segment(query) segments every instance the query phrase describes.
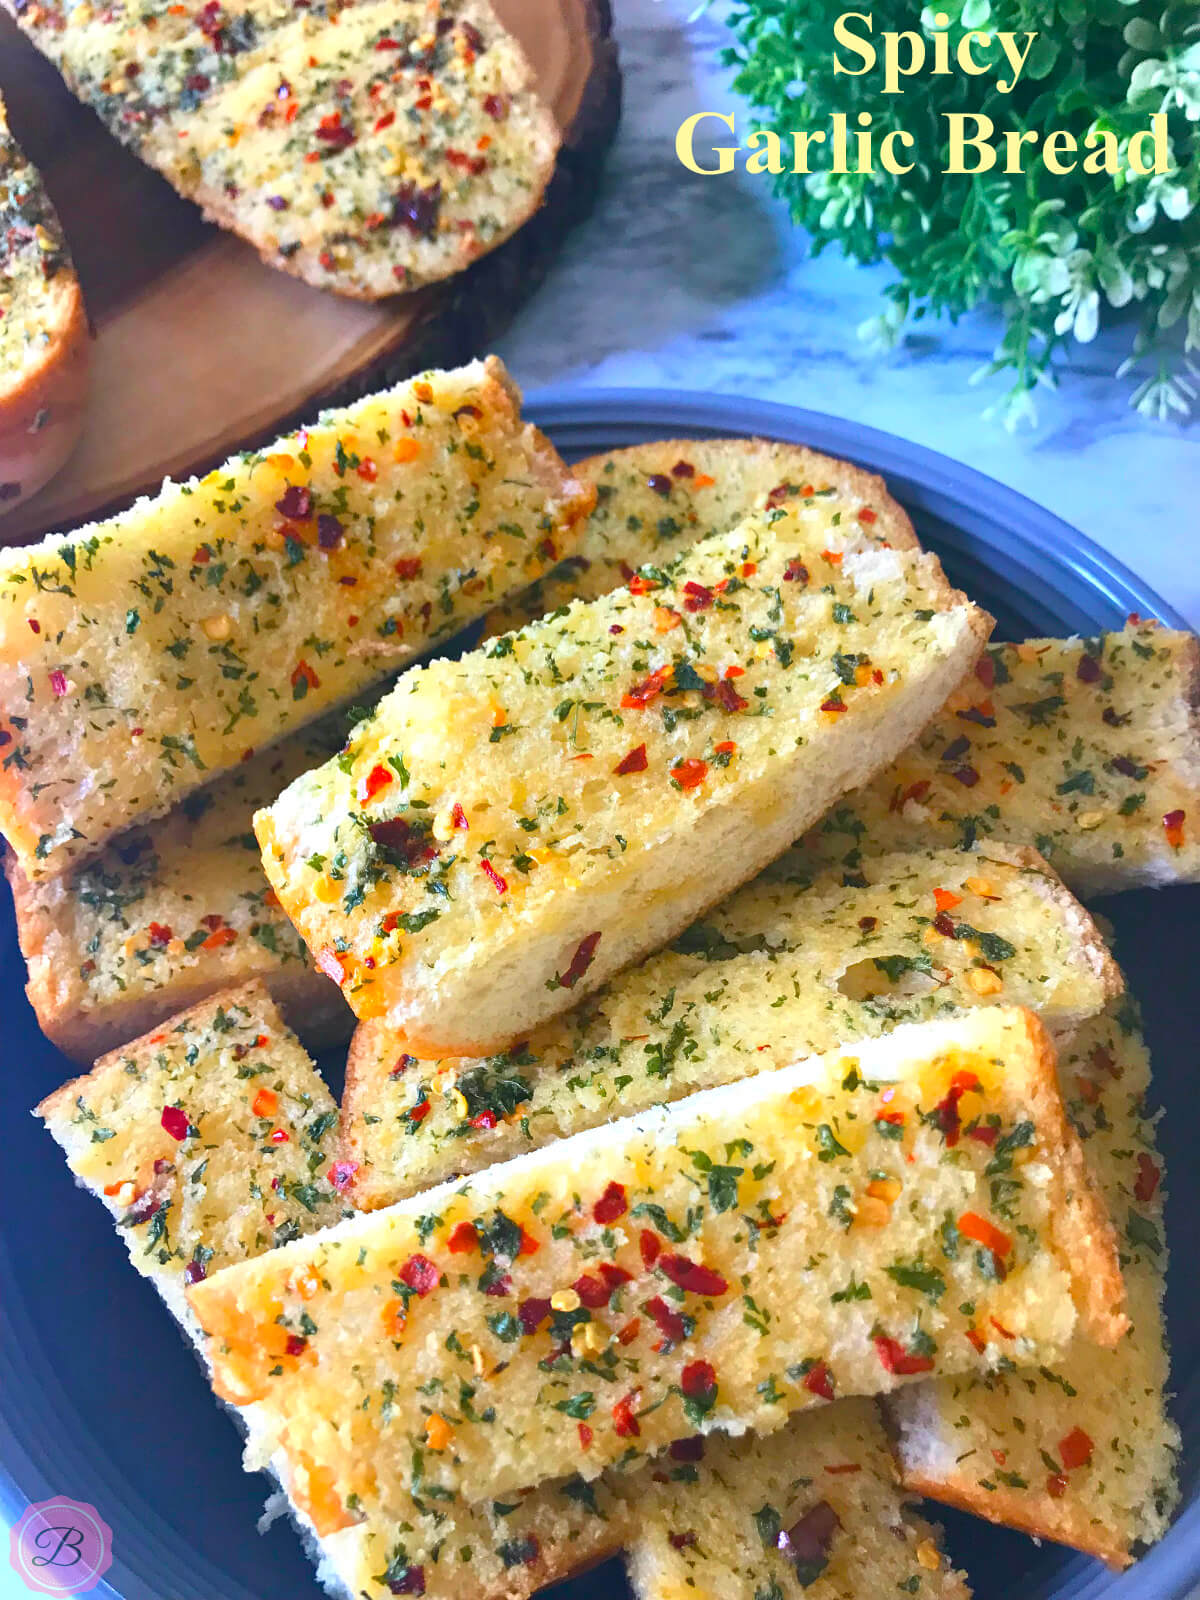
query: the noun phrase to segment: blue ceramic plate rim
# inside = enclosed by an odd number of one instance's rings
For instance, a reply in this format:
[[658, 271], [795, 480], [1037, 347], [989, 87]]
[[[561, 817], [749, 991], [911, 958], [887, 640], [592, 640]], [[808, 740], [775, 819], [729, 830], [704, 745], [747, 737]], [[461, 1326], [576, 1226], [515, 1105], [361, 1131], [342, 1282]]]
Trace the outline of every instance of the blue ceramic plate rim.
[[[548, 434], [568, 459], [655, 438], [682, 436], [763, 437], [802, 444], [851, 460], [880, 475], [910, 510], [944, 524], [959, 556], [969, 559], [973, 546], [1007, 556], [1014, 565], [1009, 584], [1050, 583], [1062, 600], [1079, 608], [1080, 596], [1102, 601], [1110, 614], [1105, 626], [1117, 626], [1130, 610], [1158, 618], [1169, 627], [1188, 628], [1182, 616], [1128, 567], [1062, 519], [1030, 499], [973, 468], [887, 432], [823, 413], [721, 393], [694, 395], [666, 389], [554, 386], [529, 393], [524, 413]], [[1143, 1600], [1183, 1600], [1200, 1581], [1200, 1501], [1181, 1510], [1165, 1539], [1139, 1562], [1131, 1575]], [[37, 1457], [19, 1438], [0, 1408], [0, 1521], [11, 1527], [31, 1502], [54, 1493]], [[85, 1592], [99, 1600], [161, 1600], [118, 1556], [110, 1575]], [[168, 1533], [151, 1511], [136, 1543], [153, 1545]], [[1085, 1600], [1093, 1585], [1072, 1593]], [[252, 1600], [243, 1589], [235, 1600]]]

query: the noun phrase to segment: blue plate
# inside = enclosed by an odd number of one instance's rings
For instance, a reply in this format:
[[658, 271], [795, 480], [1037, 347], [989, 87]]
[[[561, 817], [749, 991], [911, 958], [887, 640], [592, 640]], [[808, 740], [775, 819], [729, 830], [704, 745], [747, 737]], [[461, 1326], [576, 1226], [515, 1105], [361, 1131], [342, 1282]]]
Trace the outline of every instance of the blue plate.
[[[28, 1503], [63, 1495], [93, 1504], [113, 1530], [114, 1565], [92, 1592], [103, 1600], [320, 1600], [311, 1569], [287, 1524], [256, 1534], [265, 1483], [240, 1472], [240, 1439], [212, 1401], [207, 1385], [149, 1284], [134, 1275], [103, 1208], [76, 1191], [59, 1151], [27, 1110], [72, 1073], [71, 1065], [42, 1038], [23, 995], [24, 971], [8, 909], [0, 917], [0, 1053], [10, 1086], [0, 1106], [4, 1217], [0, 1249], [0, 1513], [12, 1523]], [[1131, 610], [1182, 628], [1179, 616], [1140, 581], [1064, 522], [976, 472], [891, 436], [819, 414], [718, 396], [690, 397], [655, 391], [563, 391], [534, 396], [526, 407], [569, 458], [667, 436], [762, 435], [805, 443], [880, 472], [954, 580], [996, 615], [1001, 636], [1060, 635], [1117, 628]], [[1200, 1284], [1192, 1272], [1175, 1270], [1168, 1298], [1178, 1416], [1185, 1438], [1185, 1507], [1168, 1536], [1129, 1573], [1118, 1578], [1089, 1560], [949, 1512], [945, 1518], [952, 1555], [968, 1570], [981, 1600], [1181, 1600], [1200, 1580]], [[1195, 965], [1200, 889], [1118, 896], [1103, 907], [1117, 929], [1118, 954], [1145, 1009], [1159, 1095], [1171, 1113], [1160, 1127], [1172, 1184], [1167, 1222], [1183, 1267], [1183, 1218], [1200, 1215], [1200, 1165], [1194, 1155], [1196, 1048]], [[597, 1600], [627, 1593], [614, 1562], [554, 1592], [564, 1600]], [[23, 1593], [0, 1555], [0, 1593]], [[340, 1091], [340, 1062], [322, 1063]]]

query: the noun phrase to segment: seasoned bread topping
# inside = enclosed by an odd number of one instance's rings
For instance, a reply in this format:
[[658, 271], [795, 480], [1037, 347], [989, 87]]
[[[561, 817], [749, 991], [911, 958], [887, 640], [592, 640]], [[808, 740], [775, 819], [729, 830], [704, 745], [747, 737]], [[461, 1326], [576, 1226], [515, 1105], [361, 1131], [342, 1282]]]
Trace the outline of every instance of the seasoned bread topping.
[[55, 333], [55, 280], [74, 282], [74, 272], [61, 224], [38, 173], [10, 133], [4, 108], [0, 101], [0, 396], [17, 377], [44, 359]]
[[395, 1515], [424, 1488], [480, 1499], [574, 1470], [589, 1478], [697, 1431], [779, 1427], [788, 1413], [841, 1395], [884, 1391], [922, 1374], [1054, 1361], [1078, 1331], [1110, 1344], [1125, 1330], [1116, 1255], [1055, 1093], [1048, 1041], [1030, 1013], [987, 1007], [948, 1023], [925, 1024], [589, 1133], [235, 1267], [189, 1291], [221, 1394], [248, 1410], [261, 1448], [298, 1462], [324, 1492], [311, 1513], [319, 1534], [354, 1525], [361, 1507]]
[[1120, 1568], [1163, 1535], [1180, 1496], [1176, 1473], [1179, 1432], [1166, 1410], [1168, 1363], [1162, 1307], [1167, 1257], [1163, 1225], [1163, 1164], [1154, 1140], [1154, 1116], [1145, 1102], [1150, 1085], [1149, 1061], [1133, 1002], [1125, 998], [1081, 1029], [1070, 1050], [1060, 1055], [1059, 1074], [1064, 1099], [1120, 1238], [1121, 1260], [1132, 1330], [1113, 1350], [1101, 1352], [1080, 1345], [1041, 1372], [993, 1373], [984, 1381], [948, 1380], [893, 1401], [900, 1465], [912, 1489], [1042, 1537], [1075, 1545]]
[[519, 397], [499, 362], [491, 359], [449, 373], [433, 372], [337, 412], [262, 451], [237, 457], [201, 480], [171, 485], [106, 523], [0, 554], [0, 826], [31, 879], [61, 872], [133, 822], [164, 812], [196, 788], [424, 650], [557, 558], [591, 504], [592, 491], [569, 474], [545, 438], [519, 419]]
[[992, 849], [969, 854], [949, 850], [868, 859], [862, 884], [846, 884], [840, 870], [809, 881], [791, 854], [684, 932], [673, 946], [619, 976], [579, 1007], [551, 1021], [502, 1054], [476, 1059], [417, 1061], [399, 1036], [380, 1021], [361, 1024], [352, 1046], [343, 1104], [342, 1149], [356, 1206], [372, 1210], [443, 1180], [707, 1087], [787, 1065], [796, 1055], [984, 1003], [1021, 1004], [1036, 1010], [1051, 1033], [1066, 1035], [1101, 1009], [1120, 981], [1091, 920], [1036, 857]]
[[500, 242], [534, 211], [553, 169], [559, 135], [553, 118], [537, 98], [528, 61], [485, 0], [346, 0], [312, 9], [296, 0], [197, 0], [185, 5], [148, 0], [96, 6], [64, 0], [16, 0], [18, 22], [108, 128], [216, 220], [246, 237], [270, 263], [320, 286], [374, 299], [453, 273]]
[[606, 974], [679, 931], [695, 912], [744, 880], [790, 843], [800, 816], [821, 811], [858, 764], [881, 765], [934, 696], [972, 657], [986, 621], [948, 588], [934, 558], [876, 548], [829, 524], [821, 505], [806, 502], [749, 520], [738, 531], [694, 546], [667, 567], [644, 568], [626, 588], [499, 638], [457, 661], [440, 660], [411, 673], [354, 732], [344, 755], [294, 783], [255, 823], [271, 883], [324, 970], [336, 978], [359, 1017], [386, 1014], [414, 1040], [460, 1048], [468, 1006], [475, 1025], [509, 1039], [596, 987]]

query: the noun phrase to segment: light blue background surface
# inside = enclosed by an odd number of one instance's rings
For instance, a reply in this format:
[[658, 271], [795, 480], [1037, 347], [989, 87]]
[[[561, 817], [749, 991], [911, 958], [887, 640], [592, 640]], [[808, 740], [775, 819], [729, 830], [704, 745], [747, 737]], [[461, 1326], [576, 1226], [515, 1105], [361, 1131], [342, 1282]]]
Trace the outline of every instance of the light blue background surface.
[[1126, 562], [1200, 629], [1200, 517], [1200, 418], [1187, 428], [1147, 421], [1128, 407], [1129, 382], [1111, 376], [1128, 345], [1128, 333], [1102, 335], [1073, 358], [1057, 390], [1040, 393], [1038, 427], [1012, 435], [981, 414], [1002, 392], [1002, 380], [971, 388], [968, 380], [990, 357], [1000, 334], [997, 318], [979, 314], [954, 325], [925, 323], [892, 356], [871, 355], [857, 337], [858, 324], [881, 309], [879, 290], [890, 270], [857, 268], [829, 251], [814, 261], [763, 177], [690, 175], [674, 158], [674, 133], [683, 118], [698, 110], [737, 110], [740, 128], [749, 122], [717, 58], [729, 35], [714, 15], [688, 22], [691, 0], [615, 0], [625, 86], [624, 118], [596, 213], [573, 237], [542, 288], [498, 346], [522, 384], [635, 385], [738, 394], [821, 410], [894, 432], [968, 463], [1045, 505]]

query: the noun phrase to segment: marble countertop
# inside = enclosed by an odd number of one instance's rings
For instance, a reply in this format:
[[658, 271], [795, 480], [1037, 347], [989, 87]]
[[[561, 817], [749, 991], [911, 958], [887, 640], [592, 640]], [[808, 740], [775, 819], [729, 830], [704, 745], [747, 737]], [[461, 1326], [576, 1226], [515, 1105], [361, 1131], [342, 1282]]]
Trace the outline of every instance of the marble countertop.
[[1039, 393], [1037, 426], [1010, 433], [982, 413], [1002, 393], [1002, 381], [969, 387], [970, 376], [987, 362], [998, 339], [999, 321], [986, 313], [949, 323], [924, 323], [891, 355], [872, 354], [857, 336], [858, 324], [878, 311], [888, 268], [860, 268], [829, 252], [814, 259], [762, 176], [699, 177], [686, 171], [674, 157], [674, 130], [697, 109], [742, 110], [717, 59], [727, 33], [714, 15], [690, 18], [690, 0], [614, 0], [625, 84], [625, 113], [596, 212], [574, 235], [539, 291], [498, 347], [526, 389], [551, 384], [656, 387], [750, 396], [816, 409], [884, 429], [962, 460], [1045, 505], [1124, 561], [1200, 629], [1200, 569], [1197, 507], [1200, 503], [1200, 416], [1189, 427], [1151, 422], [1128, 407], [1129, 385], [1110, 376], [1123, 353], [1119, 339], [1102, 334], [1063, 367], [1060, 388]]

